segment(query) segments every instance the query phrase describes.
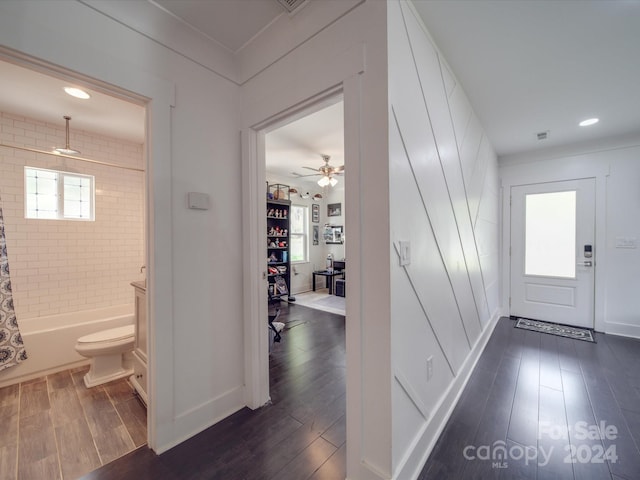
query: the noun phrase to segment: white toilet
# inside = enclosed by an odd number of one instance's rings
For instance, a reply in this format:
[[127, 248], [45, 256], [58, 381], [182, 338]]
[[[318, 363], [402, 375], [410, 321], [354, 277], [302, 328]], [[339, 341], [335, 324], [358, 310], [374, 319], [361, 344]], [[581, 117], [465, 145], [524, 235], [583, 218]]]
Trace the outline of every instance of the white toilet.
[[132, 368], [123, 368], [123, 353], [133, 350], [135, 339], [135, 327], [133, 324], [101, 331], [78, 338], [75, 348], [76, 352], [84, 357], [92, 359], [90, 370], [84, 377], [84, 383], [88, 389], [123, 377], [130, 376], [133, 372]]

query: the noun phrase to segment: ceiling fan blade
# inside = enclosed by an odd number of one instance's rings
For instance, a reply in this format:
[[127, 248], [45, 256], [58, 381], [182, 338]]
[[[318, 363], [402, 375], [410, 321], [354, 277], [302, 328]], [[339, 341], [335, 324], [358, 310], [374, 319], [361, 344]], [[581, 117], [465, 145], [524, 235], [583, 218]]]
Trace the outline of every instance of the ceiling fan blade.
[[303, 175], [296, 172], [290, 172], [298, 178], [308, 177], [313, 176], [317, 176], [322, 174], [319, 173]]
[[345, 167], [343, 166], [345, 165], [340, 165], [342, 166], [334, 167], [334, 172], [336, 173], [340, 173], [344, 172]]
[[318, 172], [318, 169], [317, 168], [313, 168], [304, 166], [302, 168], [315, 171], [316, 172]]

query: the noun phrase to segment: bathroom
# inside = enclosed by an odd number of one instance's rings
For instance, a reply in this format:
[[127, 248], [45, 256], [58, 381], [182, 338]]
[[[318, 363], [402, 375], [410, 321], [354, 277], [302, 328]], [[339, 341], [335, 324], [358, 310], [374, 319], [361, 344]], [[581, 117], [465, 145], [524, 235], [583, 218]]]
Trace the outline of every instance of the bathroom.
[[[92, 97], [86, 101], [66, 96], [61, 87], [73, 83], [1, 61], [2, 87], [0, 97], [0, 203], [3, 213], [14, 306], [28, 358], [20, 364], [0, 371], [0, 389], [21, 383], [34, 388], [44, 376], [60, 379], [68, 370], [74, 379], [85, 372], [91, 361], [74, 351], [78, 339], [89, 334], [134, 323], [134, 288], [131, 283], [145, 279], [145, 174], [144, 138], [145, 110], [143, 106], [118, 100], [119, 106], [104, 110], [104, 101], [115, 101], [103, 93], [89, 90]], [[92, 176], [96, 199], [92, 205], [93, 221], [26, 218], [25, 191], [27, 183], [25, 167]], [[100, 129], [89, 122], [98, 115], [125, 127], [126, 134]], [[69, 145], [80, 153], [72, 156], [98, 161], [94, 162], [36, 152]], [[34, 98], [27, 100], [13, 89], [31, 89]], [[147, 438], [132, 439], [131, 434], [126, 443], [132, 448]], [[99, 465], [115, 454], [98, 452]], [[73, 478], [72, 469], [60, 466], [64, 478]], [[86, 399], [108, 389], [87, 389]], [[54, 403], [52, 381], [47, 379], [49, 399]], [[109, 395], [121, 398], [129, 393], [112, 391]], [[67, 131], [63, 114], [72, 116]], [[125, 367], [132, 361], [129, 353], [125, 355]], [[57, 118], [50, 115], [57, 106]], [[0, 395], [0, 407], [7, 396]], [[22, 458], [17, 451], [16, 463]]]

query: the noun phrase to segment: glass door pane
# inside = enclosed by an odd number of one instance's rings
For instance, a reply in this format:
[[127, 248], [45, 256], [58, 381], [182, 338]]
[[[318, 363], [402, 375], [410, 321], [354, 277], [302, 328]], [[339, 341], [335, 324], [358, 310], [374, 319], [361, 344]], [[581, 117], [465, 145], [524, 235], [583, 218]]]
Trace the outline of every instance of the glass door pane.
[[525, 200], [525, 274], [530, 275], [575, 278], [576, 268], [576, 191], [533, 194], [527, 194]]

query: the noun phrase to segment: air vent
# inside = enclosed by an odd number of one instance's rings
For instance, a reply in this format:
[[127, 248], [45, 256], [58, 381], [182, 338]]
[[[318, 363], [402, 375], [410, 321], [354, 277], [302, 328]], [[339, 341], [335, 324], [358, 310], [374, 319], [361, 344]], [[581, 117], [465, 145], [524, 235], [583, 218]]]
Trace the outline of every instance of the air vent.
[[292, 13], [297, 9], [307, 2], [307, 0], [276, 0], [288, 13]]
[[543, 131], [545, 132], [541, 132], [537, 133], [537, 139], [540, 140], [544, 140], [548, 138], [549, 132], [550, 131]]

